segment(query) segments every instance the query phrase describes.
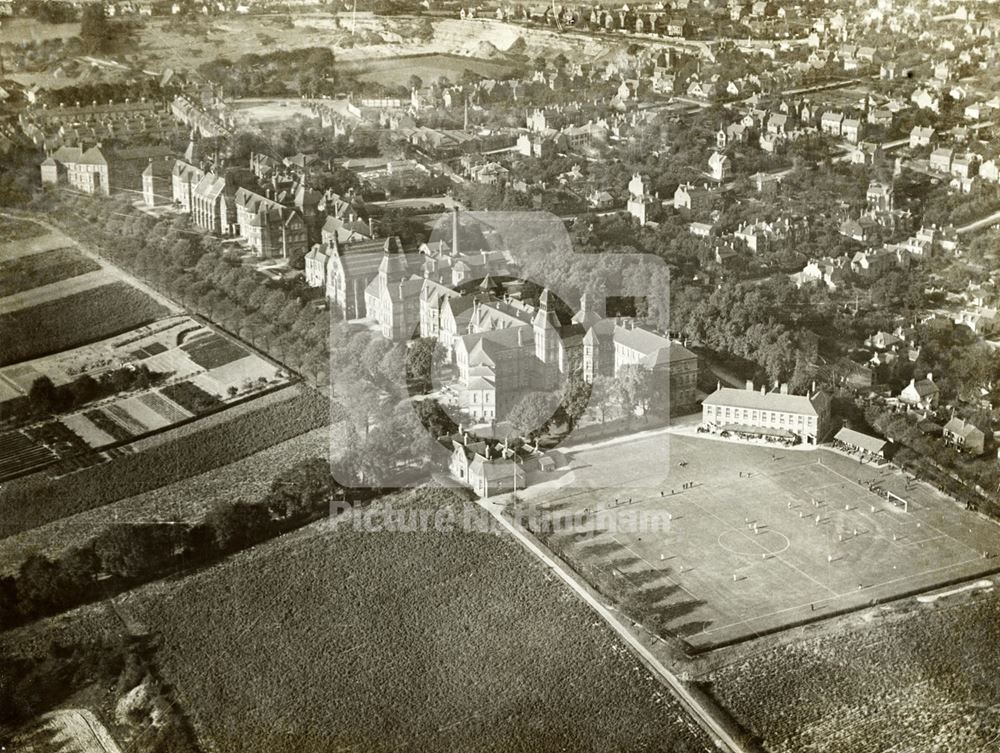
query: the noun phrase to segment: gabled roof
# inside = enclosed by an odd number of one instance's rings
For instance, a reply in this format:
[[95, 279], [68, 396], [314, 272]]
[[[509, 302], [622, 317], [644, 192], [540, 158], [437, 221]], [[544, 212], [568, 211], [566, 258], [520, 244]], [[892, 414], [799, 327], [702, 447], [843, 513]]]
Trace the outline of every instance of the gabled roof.
[[684, 347], [663, 336], [642, 327], [633, 327], [615, 326], [613, 341], [647, 356], [652, 355], [663, 349], [668, 349], [670, 358], [677, 360], [697, 357]]
[[945, 425], [944, 430], [949, 433], [968, 439], [974, 437], [983, 438], [984, 434], [980, 429], [973, 424], [957, 417], [952, 417]]
[[835, 439], [845, 444], [857, 447], [871, 453], [877, 454], [883, 451], [887, 443], [885, 440], [844, 427], [839, 430], [835, 436]]

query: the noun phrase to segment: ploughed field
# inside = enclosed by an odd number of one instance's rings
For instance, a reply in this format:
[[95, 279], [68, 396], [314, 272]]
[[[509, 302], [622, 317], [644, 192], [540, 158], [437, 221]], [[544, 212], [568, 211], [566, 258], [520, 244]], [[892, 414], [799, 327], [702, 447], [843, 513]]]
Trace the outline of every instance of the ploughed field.
[[[386, 750], [489, 751], [564, 749], [578, 751], [710, 751], [708, 738], [686, 717], [665, 688], [646, 671], [582, 602], [504, 534], [461, 531], [371, 532], [325, 521], [261, 546], [187, 578], [143, 589], [120, 604], [129, 621], [161, 635], [161, 671], [186, 702], [187, 711], [211, 748], [220, 751]], [[423, 490], [393, 496], [396, 509], [455, 509], [455, 520], [462, 520], [459, 492]]]
[[707, 676], [714, 695], [749, 729], [761, 737], [765, 748], [772, 753], [886, 751], [906, 753], [987, 751], [993, 749], [1000, 732], [1000, 597], [992, 590], [971, 595], [952, 596], [930, 604], [909, 602], [903, 615], [894, 610], [865, 614], [865, 619], [839, 635], [828, 633], [752, 654]]

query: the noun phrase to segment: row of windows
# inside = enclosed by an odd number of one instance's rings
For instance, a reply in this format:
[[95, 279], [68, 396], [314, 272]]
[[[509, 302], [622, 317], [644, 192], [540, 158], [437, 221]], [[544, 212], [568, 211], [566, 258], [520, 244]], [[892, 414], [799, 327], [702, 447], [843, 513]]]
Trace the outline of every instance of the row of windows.
[[816, 416], [807, 417], [799, 414], [790, 414], [782, 412], [756, 410], [716, 406], [706, 406], [709, 415], [719, 419], [749, 422], [754, 423], [759, 421], [773, 424], [793, 426], [791, 425], [815, 427]]

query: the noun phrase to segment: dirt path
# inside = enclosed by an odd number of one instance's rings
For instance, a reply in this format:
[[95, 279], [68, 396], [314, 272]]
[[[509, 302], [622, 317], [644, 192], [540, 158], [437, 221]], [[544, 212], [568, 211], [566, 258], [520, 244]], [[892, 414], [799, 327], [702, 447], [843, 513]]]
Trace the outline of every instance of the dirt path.
[[109, 284], [117, 281], [117, 276], [107, 269], [104, 268], [37, 287], [28, 289], [0, 299], [0, 315], [67, 297], [94, 288]]
[[[169, 310], [171, 314], [184, 313], [185, 309], [179, 304], [157, 291], [129, 273], [113, 264], [103, 257], [65, 234], [55, 226], [45, 221], [25, 213], [0, 212], [0, 217], [30, 221], [46, 228], [54, 235], [66, 240], [58, 248], [73, 248], [86, 257], [101, 265], [101, 272], [88, 273], [94, 275], [104, 273], [106, 277], [104, 284], [118, 280], [125, 282], [138, 289]], [[40, 289], [19, 294], [32, 297], [28, 305], [44, 302], [45, 298], [34, 298], [33, 293]]]

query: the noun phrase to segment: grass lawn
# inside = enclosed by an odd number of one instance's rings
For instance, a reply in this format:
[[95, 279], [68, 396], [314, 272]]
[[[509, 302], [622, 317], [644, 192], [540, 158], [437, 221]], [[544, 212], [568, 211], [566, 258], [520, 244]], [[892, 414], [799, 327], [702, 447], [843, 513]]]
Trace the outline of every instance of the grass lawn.
[[87, 273], [99, 270], [101, 265], [71, 249], [58, 249], [49, 252], [34, 254], [0, 262], [0, 298]]
[[[571, 470], [553, 482], [531, 487], [521, 495], [530, 509], [553, 514], [606, 510], [657, 516], [655, 530], [614, 530], [610, 524], [589, 526], [594, 530], [541, 531], [548, 545], [567, 559], [583, 575], [653, 630], [682, 636], [695, 649], [711, 648], [907, 593], [998, 569], [998, 559], [983, 559], [982, 552], [1000, 553], [1000, 527], [964, 509], [925, 484], [909, 485], [899, 473], [879, 469], [829, 451], [776, 450], [697, 437], [666, 434], [642, 440], [619, 443], [573, 454]], [[910, 500], [907, 512], [868, 490], [870, 479]]]
[[[159, 664], [211, 749], [244, 753], [352, 750], [472, 751], [551, 750], [594, 751], [708, 751], [711, 745], [670, 696], [584, 605], [507, 536], [475, 532], [371, 533], [322, 522], [259, 547], [185, 579], [144, 588], [121, 604], [128, 620], [160, 634]], [[398, 494], [395, 505], [437, 508], [458, 505], [452, 491]]]
[[117, 282], [0, 315], [0, 366], [64, 350], [135, 328], [166, 315], [167, 310], [144, 293], [124, 282]]
[[371, 59], [343, 64], [348, 71], [361, 71], [357, 76], [360, 81], [377, 83], [386, 86], [407, 86], [411, 76], [416, 74], [425, 81], [436, 81], [443, 76], [454, 82], [460, 82], [467, 70], [487, 78], [498, 77], [510, 72], [512, 66], [506, 63], [448, 54], [434, 54], [430, 55], [404, 56], [381, 59]]

